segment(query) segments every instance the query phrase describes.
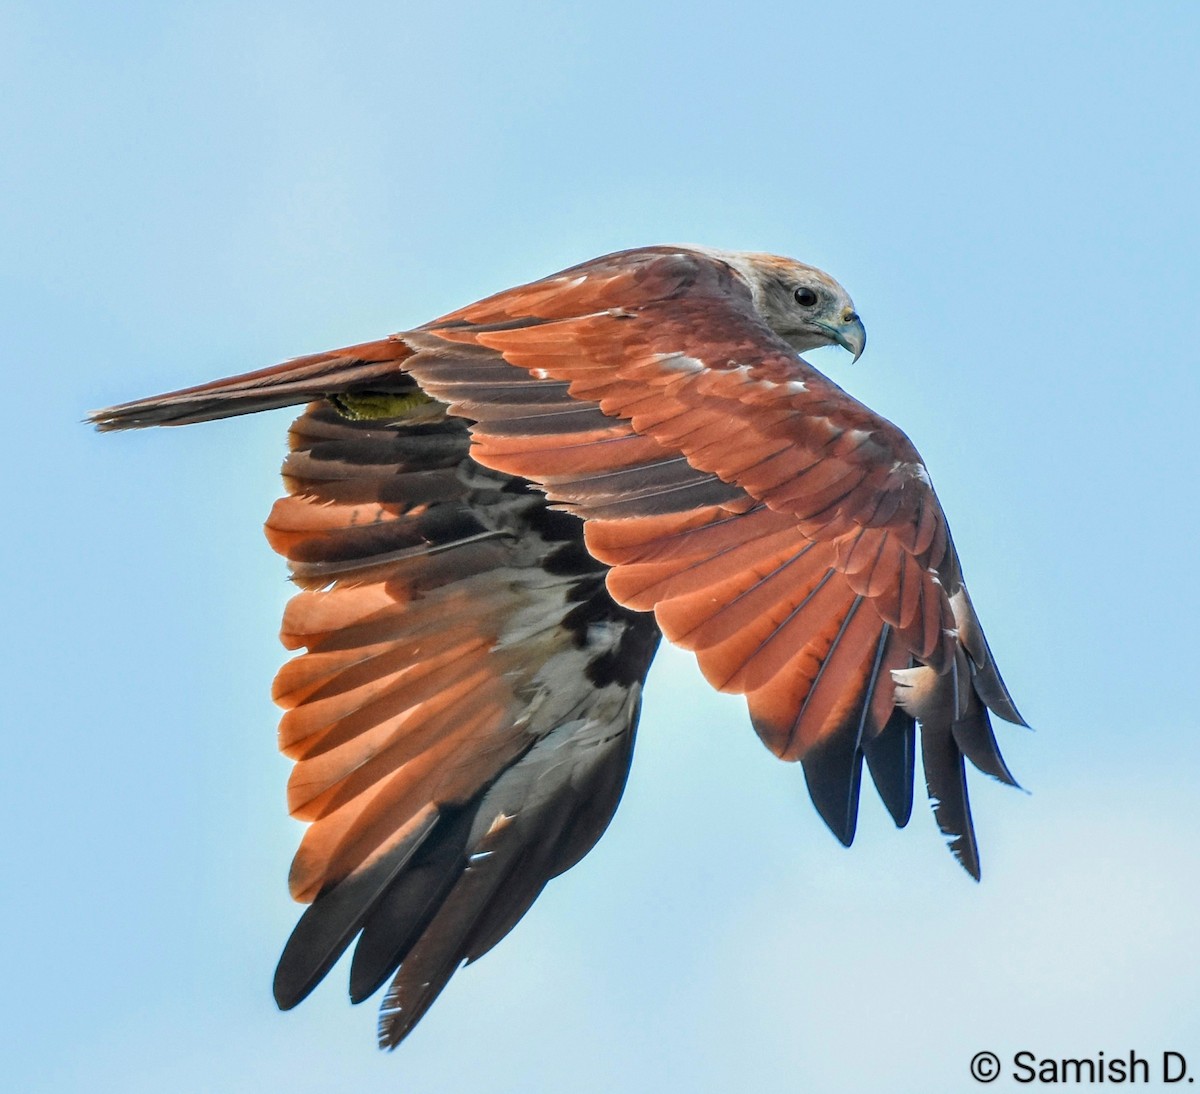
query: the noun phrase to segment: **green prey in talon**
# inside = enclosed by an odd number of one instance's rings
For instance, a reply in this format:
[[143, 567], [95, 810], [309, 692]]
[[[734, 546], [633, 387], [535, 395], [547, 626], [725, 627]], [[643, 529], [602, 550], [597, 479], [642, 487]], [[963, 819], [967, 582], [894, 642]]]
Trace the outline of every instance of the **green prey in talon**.
[[418, 389], [413, 391], [401, 393], [377, 392], [352, 392], [329, 394], [329, 400], [344, 418], [354, 421], [365, 421], [404, 418], [415, 420], [431, 419], [440, 416], [445, 409], [444, 405]]

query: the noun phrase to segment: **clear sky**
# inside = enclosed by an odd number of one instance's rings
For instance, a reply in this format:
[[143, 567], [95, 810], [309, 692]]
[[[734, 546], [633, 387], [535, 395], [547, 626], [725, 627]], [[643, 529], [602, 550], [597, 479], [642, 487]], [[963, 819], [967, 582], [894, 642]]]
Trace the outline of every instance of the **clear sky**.
[[[1200, 897], [1198, 483], [1200, 5], [1188, 2], [588, 4], [53, 3], [0, 3], [0, 287], [5, 385], [4, 622], [0, 1056], [10, 1089], [26, 1091], [535, 1091], [969, 1091], [972, 1054], [1190, 1053], [1200, 1074]], [[410, 1040], [391, 1056], [374, 1050], [375, 1004], [348, 1006], [342, 967], [299, 1010], [280, 1015], [269, 997], [274, 962], [296, 915], [284, 879], [300, 826], [286, 817], [269, 682], [284, 654], [275, 637], [288, 585], [259, 528], [276, 493], [289, 411], [181, 430], [101, 437], [79, 423], [88, 409], [406, 328], [489, 292], [614, 249], [659, 241], [771, 250], [824, 267], [852, 291], [871, 338], [861, 362], [824, 350], [813, 361], [910, 433], [931, 468], [999, 665], [1034, 731], [1000, 728], [1005, 754], [1030, 795], [972, 779], [985, 879], [975, 886], [946, 853], [926, 807], [899, 833], [867, 791], [856, 846], [842, 850], [809, 806], [800, 769], [776, 762], [755, 740], [740, 700], [712, 694], [684, 654], [665, 650], [652, 672], [632, 779], [612, 829], [582, 865], [552, 884], [511, 938], [455, 980]]]

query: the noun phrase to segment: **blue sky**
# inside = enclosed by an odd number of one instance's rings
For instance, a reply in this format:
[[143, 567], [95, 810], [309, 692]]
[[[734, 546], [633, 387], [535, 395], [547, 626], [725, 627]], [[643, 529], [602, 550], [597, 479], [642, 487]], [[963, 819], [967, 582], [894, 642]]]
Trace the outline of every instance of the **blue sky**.
[[[4, 687], [5, 780], [0, 1051], [12, 1089], [160, 1091], [475, 1090], [968, 1090], [967, 1061], [978, 1050], [1066, 1055], [1175, 1049], [1200, 1058], [1195, 917], [1200, 898], [1200, 741], [1196, 666], [1200, 248], [1197, 51], [1200, 10], [1192, 3], [486, 4], [6, 3], [0, 12], [0, 301], [7, 365]], [[752, 736], [741, 700], [711, 694], [686, 655], [665, 650], [652, 672], [632, 779], [613, 828], [583, 864], [553, 884], [504, 945], [459, 976], [397, 1054], [373, 1050], [374, 1006], [348, 1006], [341, 969], [297, 1012], [278, 1014], [268, 991], [275, 960], [296, 915], [284, 879], [300, 826], [286, 817], [268, 684], [284, 654], [275, 637], [289, 585], [260, 528], [275, 494], [289, 411], [183, 430], [101, 438], [79, 423], [88, 409], [402, 329], [497, 289], [626, 245], [686, 241], [788, 254], [828, 269], [852, 291], [871, 338], [860, 363], [824, 350], [813, 360], [908, 432], [929, 464], [1000, 667], [1035, 732], [1002, 728], [1004, 752], [1030, 795], [973, 780], [985, 881], [976, 887], [951, 861], [925, 808], [899, 833], [868, 794], [855, 847], [843, 851], [808, 805], [800, 769], [775, 762]]]

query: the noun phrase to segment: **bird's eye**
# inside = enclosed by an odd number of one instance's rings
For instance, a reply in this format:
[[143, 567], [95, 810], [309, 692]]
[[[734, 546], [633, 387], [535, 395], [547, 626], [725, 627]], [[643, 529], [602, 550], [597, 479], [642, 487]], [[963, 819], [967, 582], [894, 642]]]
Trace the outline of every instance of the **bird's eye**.
[[795, 290], [794, 297], [797, 303], [805, 307], [810, 307], [816, 304], [818, 300], [818, 295], [814, 290], [808, 287], [802, 287]]

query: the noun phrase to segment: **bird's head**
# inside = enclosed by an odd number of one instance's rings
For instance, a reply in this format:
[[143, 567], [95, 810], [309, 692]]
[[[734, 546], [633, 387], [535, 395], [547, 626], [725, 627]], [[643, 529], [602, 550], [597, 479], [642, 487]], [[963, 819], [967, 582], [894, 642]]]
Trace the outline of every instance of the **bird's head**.
[[790, 259], [768, 254], [746, 253], [725, 253], [721, 256], [749, 285], [756, 310], [769, 327], [799, 352], [828, 345], [840, 345], [852, 353], [856, 361], [865, 348], [866, 332], [849, 295], [839, 283], [823, 271]]

